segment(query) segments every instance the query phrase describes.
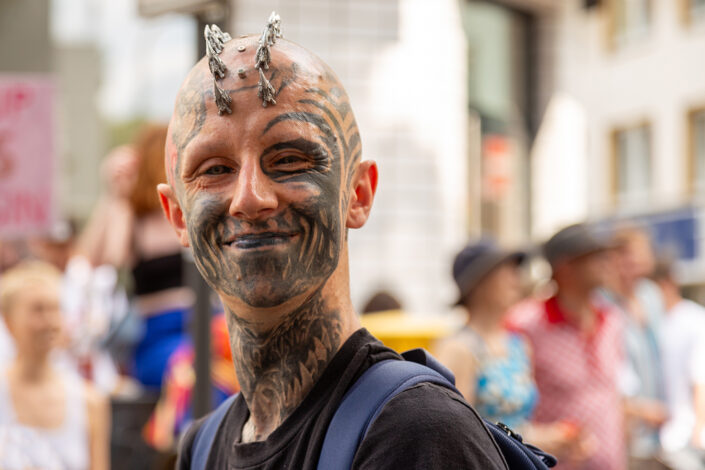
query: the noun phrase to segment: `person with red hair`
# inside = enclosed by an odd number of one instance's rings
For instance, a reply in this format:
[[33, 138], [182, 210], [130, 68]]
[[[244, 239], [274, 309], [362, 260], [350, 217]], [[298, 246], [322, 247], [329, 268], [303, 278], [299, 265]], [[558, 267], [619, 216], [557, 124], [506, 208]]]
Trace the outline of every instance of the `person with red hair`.
[[107, 264], [119, 268], [127, 267], [131, 270], [134, 306], [143, 322], [143, 333], [136, 347], [132, 372], [142, 385], [151, 390], [159, 391], [170, 355], [185, 341], [189, 314], [193, 301], [193, 292], [185, 285], [181, 245], [164, 217], [155, 189], [157, 185], [166, 181], [163, 159], [167, 129], [165, 125], [149, 124], [141, 129], [132, 145], [117, 148], [109, 154], [103, 166], [104, 179], [107, 191], [97, 206], [79, 242], [78, 252], [88, 258], [93, 266]]

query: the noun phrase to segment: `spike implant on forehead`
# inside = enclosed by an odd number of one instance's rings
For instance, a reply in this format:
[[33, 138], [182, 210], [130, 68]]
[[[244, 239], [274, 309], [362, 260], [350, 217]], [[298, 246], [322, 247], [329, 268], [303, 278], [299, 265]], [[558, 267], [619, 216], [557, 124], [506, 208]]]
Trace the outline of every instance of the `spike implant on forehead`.
[[226, 42], [232, 39], [228, 33], [221, 31], [217, 25], [205, 26], [204, 35], [206, 42], [206, 54], [210, 71], [213, 75], [215, 101], [218, 108], [219, 115], [225, 113], [232, 114], [232, 110], [230, 107], [232, 100], [228, 93], [218, 85], [217, 80], [224, 78], [227, 68], [219, 55], [222, 51]]
[[269, 104], [276, 104], [275, 97], [275, 91], [269, 80], [265, 76], [263, 70], [267, 70], [271, 61], [271, 54], [270, 47], [274, 45], [277, 38], [282, 38], [281, 27], [281, 21], [279, 15], [273, 11], [270, 15], [268, 22], [259, 40], [259, 44], [255, 56], [255, 68], [259, 70], [258, 94], [259, 98], [263, 100], [263, 106], [265, 107]]

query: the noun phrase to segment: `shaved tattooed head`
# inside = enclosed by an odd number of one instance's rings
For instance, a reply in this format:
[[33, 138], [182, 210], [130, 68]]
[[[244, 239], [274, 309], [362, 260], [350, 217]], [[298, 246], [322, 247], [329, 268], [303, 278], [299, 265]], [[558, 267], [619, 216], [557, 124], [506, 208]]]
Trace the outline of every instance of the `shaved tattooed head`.
[[[232, 98], [233, 115], [219, 116], [214, 102], [212, 80], [206, 60], [202, 60], [190, 73], [178, 95], [166, 149], [168, 177], [184, 210], [192, 247], [200, 270], [214, 289], [227, 295], [239, 297], [251, 306], [268, 307], [277, 305], [325, 280], [335, 269], [344, 234], [343, 225], [354, 167], [361, 155], [360, 138], [347, 95], [333, 72], [318, 58], [295, 44], [282, 40], [273, 48], [271, 65], [266, 73], [276, 92], [277, 105], [263, 108], [256, 94], [258, 77], [253, 58], [257, 45], [257, 36], [229, 40], [220, 56], [227, 65], [228, 74], [222, 81], [224, 89]], [[277, 192], [276, 185], [289, 187], [286, 207], [276, 207], [265, 217], [232, 213], [231, 194], [220, 191], [226, 181], [236, 179], [246, 158], [254, 151], [258, 152], [258, 166], [268, 191]], [[284, 240], [291, 250], [258, 250], [262, 245], [281, 244], [283, 237], [295, 236], [295, 243]]]
[[[300, 105], [308, 104], [316, 108], [313, 112], [333, 126], [335, 133], [328, 136], [341, 139], [340, 151], [344, 152], [350, 166], [360, 158], [361, 152], [358, 129], [350, 105], [348, 96], [332, 70], [315, 55], [295, 44], [281, 38], [273, 52], [273, 64], [267, 71], [269, 81], [274, 84], [277, 98], [291, 85], [290, 94], [297, 93], [296, 100]], [[212, 114], [214, 95], [206, 58], [203, 58], [189, 73], [177, 96], [175, 108], [169, 128], [170, 134], [166, 149], [166, 165], [169, 182], [173, 184], [184, 149], [202, 130], [207, 114]], [[244, 93], [257, 93], [258, 73], [251, 62], [257, 45], [257, 35], [238, 38], [227, 43], [221, 56], [228, 65], [228, 74], [224, 82], [229, 86], [225, 91], [236, 100]], [[255, 112], [258, 110], [247, 107], [241, 112]], [[248, 102], [252, 96], [244, 96]]]
[[[376, 183], [376, 168], [372, 162], [361, 163], [361, 144], [357, 125], [346, 93], [332, 70], [311, 52], [282, 38], [272, 47], [269, 68], [261, 71], [254, 67], [259, 35], [228, 40], [219, 56], [225, 66], [225, 76], [217, 81], [231, 101], [232, 114], [219, 115], [215, 101], [213, 81], [206, 57], [191, 70], [177, 96], [166, 145], [166, 167], [169, 186], [160, 190], [167, 214], [185, 245], [191, 246], [199, 271], [224, 302], [236, 370], [251, 414], [244, 439], [263, 439], [298, 405], [357, 322], [348, 297], [346, 228], [361, 226], [367, 216]], [[367, 163], [375, 175], [364, 218], [350, 215], [359, 204], [360, 168]], [[274, 90], [274, 99], [265, 108], [257, 93], [262, 71]]]

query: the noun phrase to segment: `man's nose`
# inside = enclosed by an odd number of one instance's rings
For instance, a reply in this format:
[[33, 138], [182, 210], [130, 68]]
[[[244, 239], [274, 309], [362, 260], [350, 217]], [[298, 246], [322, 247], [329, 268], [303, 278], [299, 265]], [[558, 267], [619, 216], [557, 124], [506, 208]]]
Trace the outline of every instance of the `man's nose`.
[[229, 212], [232, 216], [248, 220], [256, 220], [262, 217], [265, 217], [276, 210], [278, 203], [277, 197], [274, 188], [274, 184], [263, 172], [258, 162], [252, 161], [245, 161], [239, 170]]

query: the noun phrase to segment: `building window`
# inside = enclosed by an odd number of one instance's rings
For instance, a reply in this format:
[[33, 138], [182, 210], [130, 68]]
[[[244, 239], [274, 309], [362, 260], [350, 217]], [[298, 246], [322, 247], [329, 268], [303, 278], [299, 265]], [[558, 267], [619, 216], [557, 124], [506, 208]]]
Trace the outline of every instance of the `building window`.
[[684, 19], [687, 24], [698, 22], [702, 22], [705, 18], [705, 0], [682, 0], [683, 2]]
[[638, 207], [649, 202], [652, 176], [651, 171], [651, 130], [649, 124], [645, 124], [629, 128], [620, 129], [613, 132], [614, 172], [614, 186], [615, 198], [618, 206]]
[[652, 16], [652, 0], [612, 0], [610, 3], [610, 43], [613, 48], [619, 49], [642, 40], [647, 36], [651, 28]]
[[695, 194], [701, 195], [705, 195], [705, 109], [690, 112], [689, 126], [690, 132], [691, 166], [691, 186]]

